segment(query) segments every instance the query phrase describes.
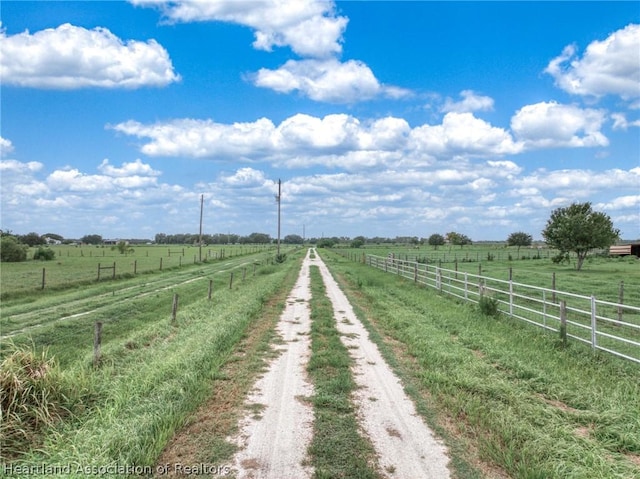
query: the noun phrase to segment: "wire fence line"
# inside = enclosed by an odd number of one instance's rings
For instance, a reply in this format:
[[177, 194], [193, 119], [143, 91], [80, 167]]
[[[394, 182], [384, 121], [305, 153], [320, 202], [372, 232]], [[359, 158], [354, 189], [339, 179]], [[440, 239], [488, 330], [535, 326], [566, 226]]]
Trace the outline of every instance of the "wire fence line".
[[367, 254], [364, 259], [368, 265], [413, 281], [466, 301], [477, 303], [484, 297], [494, 298], [500, 312], [533, 325], [589, 345], [593, 350], [600, 350], [640, 364], [640, 306], [600, 300], [593, 295], [588, 296], [498, 279], [471, 273], [447, 269], [440, 266], [388, 257]]

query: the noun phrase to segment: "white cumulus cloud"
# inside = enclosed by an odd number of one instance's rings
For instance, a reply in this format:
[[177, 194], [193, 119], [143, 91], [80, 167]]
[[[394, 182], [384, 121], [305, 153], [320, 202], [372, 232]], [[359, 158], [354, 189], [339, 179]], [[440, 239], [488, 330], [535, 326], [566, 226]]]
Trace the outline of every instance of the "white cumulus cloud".
[[349, 19], [337, 15], [333, 1], [266, 0], [243, 1], [233, 0], [184, 0], [174, 1], [152, 0], [130, 0], [134, 5], [153, 6], [161, 9], [169, 21], [180, 22], [217, 21], [233, 23], [249, 27], [255, 30], [254, 48], [270, 51], [274, 47], [289, 46], [297, 55], [319, 58], [337, 54], [342, 51], [341, 40]]
[[582, 57], [577, 56], [577, 47], [573, 45], [566, 46], [561, 55], [553, 59], [544, 71], [553, 76], [558, 86], [571, 94], [599, 97], [607, 95], [616, 95], [626, 100], [636, 100], [640, 98], [640, 24], [631, 24], [613, 33], [604, 40], [597, 40], [588, 45]]
[[511, 120], [511, 128], [516, 137], [525, 144], [528, 149], [537, 148], [560, 147], [585, 147], [608, 146], [608, 140], [600, 130], [606, 118], [605, 111], [594, 109], [585, 109], [572, 105], [563, 105], [552, 101], [539, 103], [525, 106], [516, 112]]
[[322, 60], [311, 59], [303, 60], [290, 60], [276, 70], [260, 69], [254, 76], [254, 84], [258, 86], [272, 89], [281, 93], [288, 93], [297, 91], [316, 101], [338, 103], [351, 103], [370, 99], [380, 95], [396, 98], [410, 95], [409, 91], [396, 87], [390, 87], [380, 84], [370, 68], [362, 62], [354, 60], [341, 62], [334, 58]]
[[105, 28], [99, 27], [90, 30], [66, 23], [56, 28], [45, 29], [32, 34], [28, 31], [8, 36], [4, 31], [0, 31], [0, 74], [3, 84], [25, 87], [61, 89], [72, 89], [89, 87], [110, 88], [138, 88], [146, 86], [160, 87], [179, 80], [180, 76], [175, 73], [167, 51], [153, 39], [146, 42], [131, 40], [125, 42]]
[[441, 109], [444, 112], [455, 112], [459, 113], [479, 111], [492, 111], [494, 107], [494, 101], [491, 97], [480, 95], [471, 90], [463, 90], [460, 94], [462, 100], [457, 102], [450, 98], [446, 99], [445, 103]]

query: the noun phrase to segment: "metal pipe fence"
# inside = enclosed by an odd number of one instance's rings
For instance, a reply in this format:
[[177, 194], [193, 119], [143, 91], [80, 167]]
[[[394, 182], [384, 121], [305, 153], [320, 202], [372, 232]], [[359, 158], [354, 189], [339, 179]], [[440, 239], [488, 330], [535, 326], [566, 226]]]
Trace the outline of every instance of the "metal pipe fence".
[[524, 284], [509, 280], [502, 280], [481, 275], [442, 268], [440, 265], [429, 264], [389, 257], [366, 255], [366, 261], [368, 265], [413, 281], [462, 300], [477, 303], [484, 297], [496, 302], [499, 311], [511, 317], [562, 335], [566, 333], [566, 337], [589, 345], [593, 350], [600, 350], [640, 364], [640, 307], [621, 303], [599, 300], [593, 295], [589, 296]]

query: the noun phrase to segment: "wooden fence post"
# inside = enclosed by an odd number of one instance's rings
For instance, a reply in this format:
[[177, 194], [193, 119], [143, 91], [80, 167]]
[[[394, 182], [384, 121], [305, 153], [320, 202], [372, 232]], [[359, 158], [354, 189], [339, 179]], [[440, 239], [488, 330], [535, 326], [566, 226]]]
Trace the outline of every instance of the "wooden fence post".
[[42, 282], [41, 289], [45, 290], [45, 284], [46, 270], [47, 269], [43, 268], [42, 273]]
[[160, 261], [160, 271], [162, 271], [163, 267], [163, 259], [161, 256]]
[[178, 303], [178, 294], [174, 293], [173, 297], [172, 310], [172, 323], [175, 323], [177, 317]]
[[213, 286], [213, 280], [209, 280], [208, 295], [208, 300], [211, 300], [212, 296]]
[[556, 303], [556, 274], [554, 271], [552, 274], [552, 302], [555, 303]]
[[101, 280], [100, 279], [100, 272], [101, 270], [100, 263], [98, 263], [97, 281]]
[[103, 322], [95, 322], [94, 329], [94, 337], [93, 360], [93, 365], [95, 369], [99, 366], [101, 355], [101, 346], [102, 330]]
[[233, 271], [231, 271], [230, 276], [229, 289], [232, 289], [233, 279]]
[[244, 267], [243, 270], [242, 280], [244, 283], [246, 276], [246, 267]]
[[137, 260], [134, 260], [134, 275], [138, 274], [137, 273]]
[[560, 337], [565, 348], [567, 344], [567, 330], [566, 303], [563, 299], [560, 302]]
[[112, 279], [115, 279], [116, 273], [116, 263], [114, 260], [113, 267]]

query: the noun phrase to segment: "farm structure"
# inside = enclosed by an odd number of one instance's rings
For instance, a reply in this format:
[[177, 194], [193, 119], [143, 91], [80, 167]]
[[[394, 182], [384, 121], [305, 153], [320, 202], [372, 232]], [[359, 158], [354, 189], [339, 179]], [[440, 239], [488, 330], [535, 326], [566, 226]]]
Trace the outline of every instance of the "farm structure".
[[640, 243], [634, 243], [630, 244], [610, 246], [609, 255], [616, 256], [634, 255], [640, 258]]

